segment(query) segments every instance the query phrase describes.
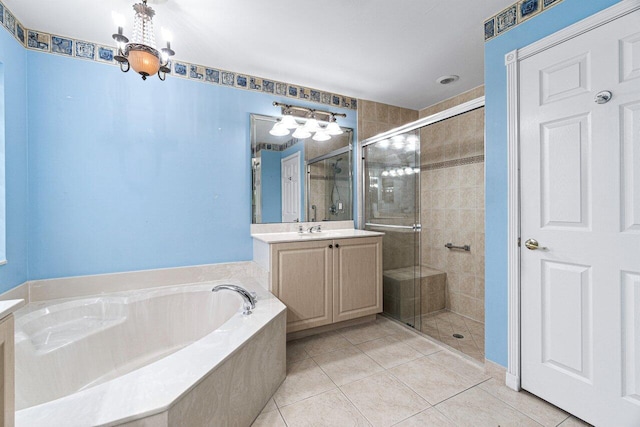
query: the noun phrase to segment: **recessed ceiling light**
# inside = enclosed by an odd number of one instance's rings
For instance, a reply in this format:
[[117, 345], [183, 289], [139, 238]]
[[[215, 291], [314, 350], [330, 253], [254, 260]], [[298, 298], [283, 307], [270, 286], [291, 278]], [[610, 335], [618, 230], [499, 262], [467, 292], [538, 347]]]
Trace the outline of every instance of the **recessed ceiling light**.
[[448, 76], [443, 76], [439, 77], [436, 81], [441, 84], [445, 85], [450, 84], [459, 80], [459, 76], [455, 75], [446, 75]]

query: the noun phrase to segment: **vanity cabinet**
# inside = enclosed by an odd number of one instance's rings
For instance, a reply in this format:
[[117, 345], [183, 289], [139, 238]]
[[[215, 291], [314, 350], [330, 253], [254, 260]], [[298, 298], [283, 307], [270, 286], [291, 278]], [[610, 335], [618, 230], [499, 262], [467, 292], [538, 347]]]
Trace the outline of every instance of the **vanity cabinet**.
[[271, 276], [271, 290], [287, 307], [287, 332], [293, 332], [353, 319], [382, 312], [382, 236], [280, 243], [270, 244]]

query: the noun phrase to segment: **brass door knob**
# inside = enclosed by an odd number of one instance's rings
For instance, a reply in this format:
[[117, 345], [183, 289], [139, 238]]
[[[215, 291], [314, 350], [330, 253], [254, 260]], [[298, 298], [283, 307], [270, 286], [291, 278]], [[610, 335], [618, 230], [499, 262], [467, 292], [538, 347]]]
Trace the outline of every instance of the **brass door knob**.
[[548, 248], [539, 246], [539, 242], [537, 240], [533, 239], [529, 239], [525, 241], [525, 247], [530, 250], [536, 250], [540, 249], [545, 250]]

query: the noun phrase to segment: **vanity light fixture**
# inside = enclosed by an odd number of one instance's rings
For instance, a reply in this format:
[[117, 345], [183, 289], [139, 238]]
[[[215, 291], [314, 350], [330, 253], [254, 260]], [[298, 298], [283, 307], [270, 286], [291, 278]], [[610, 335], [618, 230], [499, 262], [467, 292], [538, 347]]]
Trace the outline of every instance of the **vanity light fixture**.
[[313, 133], [321, 131], [321, 128], [314, 112], [310, 112], [308, 115], [308, 118], [306, 122], [303, 126], [308, 132]]
[[343, 134], [343, 132], [339, 125], [337, 124], [335, 116], [331, 115], [330, 121], [326, 128], [326, 133], [332, 136]]
[[[305, 139], [313, 136], [313, 140], [318, 141], [328, 141], [332, 136], [336, 136], [344, 133], [336, 121], [336, 117], [346, 117], [345, 113], [336, 113], [304, 107], [285, 104], [277, 102], [273, 102], [274, 106], [282, 108], [283, 118], [276, 122], [269, 133], [275, 136], [286, 136], [293, 130], [292, 137], [299, 139]], [[298, 121], [305, 122], [299, 125]]]
[[331, 137], [327, 132], [323, 130], [320, 130], [316, 132], [312, 139], [320, 142], [326, 141], [331, 139]]
[[298, 124], [295, 118], [292, 114], [292, 113], [288, 108], [283, 114], [282, 120], [281, 121], [282, 125], [288, 129], [297, 129], [299, 125]]
[[285, 136], [290, 134], [289, 130], [285, 125], [285, 124], [281, 122], [277, 122], [269, 132], [271, 135], [276, 136]]
[[301, 126], [302, 127], [298, 127], [293, 133], [292, 136], [295, 138], [300, 139], [304, 139], [308, 138], [312, 135], [311, 134], [308, 130]]
[[144, 81], [149, 76], [157, 73], [160, 80], [164, 81], [170, 70], [168, 66], [170, 57], [174, 56], [175, 52], [171, 49], [170, 38], [167, 33], [163, 34], [167, 40], [166, 47], [158, 51], [155, 44], [155, 36], [153, 22], [155, 11], [147, 5], [147, 0], [142, 0], [142, 2], [132, 5], [135, 12], [134, 18], [133, 35], [131, 43], [123, 33], [124, 19], [117, 13], [112, 14], [119, 31], [111, 37], [117, 42], [117, 55], [113, 58], [119, 63], [121, 71], [128, 72], [131, 68], [141, 76]]

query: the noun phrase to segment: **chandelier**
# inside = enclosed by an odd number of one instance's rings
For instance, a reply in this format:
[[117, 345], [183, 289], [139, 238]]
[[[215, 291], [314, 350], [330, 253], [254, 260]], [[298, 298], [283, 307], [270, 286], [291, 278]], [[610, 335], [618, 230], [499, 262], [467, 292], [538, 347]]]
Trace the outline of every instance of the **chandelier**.
[[[320, 142], [329, 140], [332, 136], [341, 135], [343, 131], [336, 121], [336, 117], [346, 117], [346, 114], [335, 113], [303, 107], [273, 102], [273, 106], [281, 107], [283, 116], [281, 120], [275, 123], [269, 134], [276, 136], [284, 136], [289, 135], [292, 131], [292, 137], [299, 139], [305, 139], [310, 137], [314, 140]], [[317, 119], [325, 117], [325, 126]], [[298, 120], [303, 121], [305, 124], [299, 124]]]
[[168, 66], [169, 60], [175, 53], [171, 48], [169, 37], [165, 35], [167, 46], [158, 51], [155, 44], [155, 36], [153, 22], [155, 11], [147, 5], [147, 0], [142, 0], [142, 3], [133, 4], [133, 8], [135, 12], [132, 41], [123, 35], [123, 17], [114, 13], [114, 18], [118, 27], [118, 33], [112, 36], [117, 43], [118, 51], [114, 59], [119, 63], [121, 71], [128, 72], [132, 67], [135, 72], [141, 75], [143, 80], [152, 75], [156, 74], [163, 82], [170, 71]]

